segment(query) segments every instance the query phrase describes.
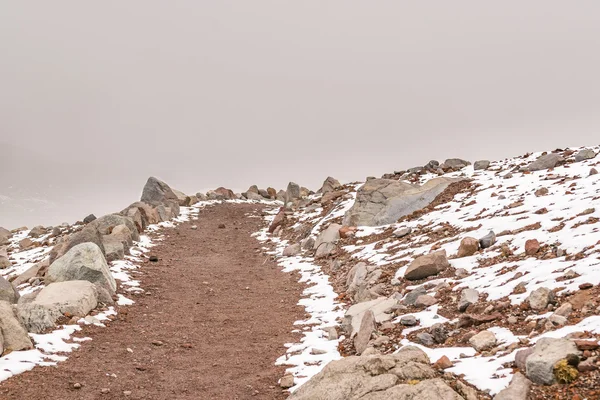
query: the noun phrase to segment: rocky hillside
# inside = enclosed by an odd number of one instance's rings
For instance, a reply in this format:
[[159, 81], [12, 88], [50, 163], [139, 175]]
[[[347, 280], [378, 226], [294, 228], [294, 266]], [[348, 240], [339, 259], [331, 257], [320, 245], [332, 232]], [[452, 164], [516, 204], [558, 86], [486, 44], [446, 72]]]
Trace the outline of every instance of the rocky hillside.
[[0, 345], [0, 380], [33, 368], [62, 361], [80, 344], [69, 337], [84, 324], [107, 325], [124, 308], [145, 292], [135, 277], [144, 263], [156, 261], [149, 250], [163, 229], [198, 216], [199, 209], [227, 202], [266, 202], [265, 229], [255, 233], [264, 253], [276, 260], [285, 272], [297, 272], [306, 288], [299, 304], [305, 307], [305, 319], [296, 322], [295, 330], [301, 337], [276, 362], [289, 368], [278, 384], [295, 400], [322, 399], [592, 399], [599, 398], [600, 376], [600, 256], [600, 184], [598, 146], [531, 154], [500, 161], [433, 160], [422, 166], [344, 185], [330, 176], [316, 193], [291, 182], [285, 191], [253, 186], [241, 195], [224, 188], [188, 196], [156, 178], [148, 179], [140, 200], [115, 213], [96, 218], [93, 214], [70, 226], [0, 229]]
[[462, 399], [572, 399], [591, 399], [599, 397], [600, 275], [600, 177], [598, 170], [597, 147], [530, 154], [497, 162], [450, 159], [442, 163], [431, 161], [424, 166], [367, 179], [366, 183], [341, 184], [329, 177], [317, 195], [301, 196], [294, 184], [289, 184], [285, 207], [267, 218], [271, 227], [259, 236], [286, 270], [299, 270], [309, 286], [302, 301], [307, 311], [307, 319], [298, 323], [304, 335], [303, 341], [290, 346], [288, 354], [278, 361], [292, 366], [282, 381], [293, 393], [290, 399], [389, 399], [393, 398]]

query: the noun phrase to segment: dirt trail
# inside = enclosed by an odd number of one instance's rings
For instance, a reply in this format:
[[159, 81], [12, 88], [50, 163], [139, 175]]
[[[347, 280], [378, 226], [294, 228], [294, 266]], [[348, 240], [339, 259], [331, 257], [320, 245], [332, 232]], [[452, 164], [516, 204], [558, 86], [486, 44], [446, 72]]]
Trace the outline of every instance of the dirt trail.
[[[163, 231], [166, 239], [150, 251], [159, 258], [159, 262], [143, 264], [141, 282], [148, 294], [135, 297], [136, 305], [120, 308], [118, 318], [107, 328], [85, 327], [81, 335], [93, 338], [56, 367], [40, 367], [0, 383], [0, 399], [208, 399], [282, 399], [286, 397], [276, 383], [285, 369], [273, 365], [276, 358], [285, 352], [284, 343], [298, 340], [290, 333], [294, 321], [303, 317], [303, 310], [296, 305], [302, 291], [295, 276], [282, 273], [277, 265], [259, 252], [259, 243], [251, 236], [263, 223], [262, 218], [247, 218], [246, 213], [260, 214], [261, 205], [227, 205], [211, 207], [200, 211], [199, 219]], [[74, 388], [75, 382], [83, 386], [79, 389]], [[109, 393], [102, 393], [102, 389], [110, 389]], [[197, 230], [190, 229], [195, 223]]]

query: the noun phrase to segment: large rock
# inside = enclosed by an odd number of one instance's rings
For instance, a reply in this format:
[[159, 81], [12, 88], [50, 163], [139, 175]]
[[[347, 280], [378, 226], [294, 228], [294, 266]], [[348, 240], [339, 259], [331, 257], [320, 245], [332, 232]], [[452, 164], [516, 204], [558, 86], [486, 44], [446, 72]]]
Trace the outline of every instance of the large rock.
[[470, 165], [470, 162], [462, 159], [456, 158], [451, 158], [453, 159], [448, 159], [444, 161], [442, 168], [452, 168], [450, 169], [458, 170]]
[[286, 204], [291, 203], [301, 198], [301, 189], [299, 185], [293, 182], [289, 182], [287, 189], [285, 193], [285, 202]]
[[16, 315], [13, 306], [9, 303], [4, 301], [0, 301], [0, 328], [3, 338], [3, 347], [4, 351], [8, 350], [13, 351], [27, 350], [33, 348], [33, 344], [25, 328], [21, 324]]
[[339, 230], [343, 227], [338, 224], [331, 224], [324, 230], [319, 234], [316, 240], [314, 245], [314, 249], [317, 250], [322, 244], [327, 243], [333, 243], [337, 242], [340, 238]]
[[18, 292], [11, 282], [8, 282], [5, 278], [0, 276], [0, 301], [5, 301], [9, 303], [13, 304], [17, 302], [20, 296]]
[[0, 254], [0, 269], [4, 269], [8, 268], [12, 266], [12, 264], [7, 256], [3, 254]]
[[102, 235], [107, 235], [111, 234], [113, 230], [116, 226], [123, 225], [127, 226], [131, 233], [134, 240], [139, 240], [139, 235], [138, 230], [135, 224], [131, 218], [122, 215], [116, 214], [111, 214], [100, 217], [89, 224], [86, 228], [96, 228], [98, 232]]
[[231, 200], [236, 199], [236, 196], [234, 192], [230, 189], [224, 188], [225, 187], [220, 187], [214, 190], [216, 194], [226, 200]]
[[444, 177], [440, 177], [431, 180], [421, 186], [399, 181], [386, 179], [373, 179], [368, 181], [358, 190], [355, 202], [351, 209], [344, 215], [343, 226], [375, 226], [388, 224], [396, 222], [400, 217], [408, 215], [427, 206], [452, 183], [458, 180]]
[[479, 244], [482, 249], [485, 249], [490, 247], [495, 244], [496, 240], [496, 236], [494, 232], [490, 230], [489, 233], [480, 239], [479, 240]]
[[527, 400], [532, 383], [525, 376], [520, 373], [515, 373], [511, 381], [509, 386], [498, 393], [492, 400]]
[[46, 228], [40, 225], [38, 226], [36, 226], [29, 231], [28, 237], [34, 238], [38, 238], [46, 233]]
[[141, 202], [149, 204], [153, 206], [164, 205], [165, 207], [169, 207], [175, 216], [179, 215], [179, 199], [168, 184], [154, 177], [150, 177], [144, 187], [141, 198]]
[[112, 294], [116, 292], [116, 283], [110, 271], [104, 256], [98, 246], [92, 243], [83, 243], [72, 248], [62, 257], [53, 262], [50, 266], [47, 273], [47, 280], [50, 282], [57, 282], [83, 280], [93, 283], [105, 288]]
[[75, 280], [73, 281], [52, 283], [41, 290], [32, 302], [26, 302], [18, 304], [18, 314], [21, 321], [25, 326], [29, 332], [40, 333], [50, 328], [54, 328], [58, 319], [65, 314], [78, 317], [84, 317], [98, 305], [97, 290], [95, 285], [87, 281], [79, 281]]
[[10, 238], [12, 237], [12, 233], [8, 230], [6, 228], [0, 227], [0, 246], [7, 245], [10, 243]]
[[[159, 214], [159, 208], [164, 211], [165, 205], [159, 205], [154, 207], [146, 203], [142, 202], [134, 202], [127, 208], [121, 212], [121, 214], [133, 218], [139, 233], [143, 232], [148, 225], [155, 224], [162, 220]], [[132, 215], [136, 215], [135, 214], [136, 209], [140, 213], [141, 226], [141, 230], [138, 222], [136, 222]], [[173, 203], [169, 204], [175, 208], [176, 215], [180, 214], [179, 213], [179, 204]], [[135, 237], [134, 235], [134, 240], [140, 240]], [[127, 226], [131, 229], [130, 225]]]
[[398, 302], [394, 299], [382, 297], [377, 299], [355, 304], [348, 309], [345, 314], [342, 326], [349, 336], [352, 336], [360, 330], [364, 314], [368, 311], [372, 311], [376, 322], [380, 323], [391, 320], [393, 316], [392, 311], [393, 308]]
[[83, 243], [95, 243], [104, 255], [103, 236], [94, 225], [88, 223], [82, 230], [72, 234], [65, 238], [54, 246], [50, 252], [49, 257], [50, 264], [65, 254], [71, 249], [76, 246]]
[[580, 162], [586, 160], [595, 158], [597, 154], [594, 150], [590, 149], [581, 149], [575, 156], [575, 160], [576, 162]]
[[[399, 400], [422, 399], [459, 400], [464, 399], [459, 395], [441, 379], [434, 379], [437, 375], [430, 365], [430, 361], [424, 351], [412, 346], [405, 346], [395, 354], [384, 355], [352, 356], [331, 362], [320, 372], [293, 393], [288, 399], [293, 400]], [[420, 381], [416, 384], [399, 383], [408, 381]]]
[[192, 201], [191, 197], [180, 191], [175, 189], [171, 189], [176, 196], [177, 197], [179, 206], [185, 207], [189, 207], [192, 203]]
[[37, 277], [41, 269], [47, 269], [49, 265], [48, 258], [42, 261], [35, 264], [20, 275], [11, 282], [16, 287], [22, 284], [26, 283], [32, 278]]
[[522, 169], [525, 171], [536, 171], [548, 169], [553, 168], [561, 162], [563, 161], [563, 157], [556, 153], [551, 153], [544, 155], [540, 156], [539, 158], [532, 162], [527, 166]]
[[376, 322], [375, 317], [372, 311], [368, 309], [364, 314], [362, 318], [360, 329], [354, 339], [354, 345], [357, 355], [362, 354], [366, 349], [371, 338], [372, 333], [376, 330]]
[[489, 160], [479, 160], [474, 163], [474, 170], [486, 170], [489, 168], [490, 162]]
[[419, 280], [440, 273], [450, 266], [449, 262], [448, 262], [445, 250], [440, 250], [429, 254], [418, 257], [409, 265], [404, 275], [404, 278], [410, 280]]
[[133, 236], [131, 230], [125, 225], [117, 225], [112, 229], [112, 233], [108, 236], [118, 239], [122, 243], [125, 248], [129, 247], [133, 245]]
[[330, 176], [331, 177], [327, 177], [322, 186], [320, 190], [322, 194], [326, 194], [327, 193], [336, 191], [342, 188], [342, 186], [338, 180]]
[[105, 257], [107, 262], [110, 262], [123, 259], [125, 254], [125, 247], [120, 239], [111, 235], [105, 235], [103, 240], [103, 244], [105, 249]]
[[563, 338], [542, 338], [536, 344], [531, 355], [528, 356], [526, 362], [526, 375], [533, 383], [538, 384], [550, 385], [555, 382], [555, 378], [553, 372], [554, 365], [559, 361], [566, 358], [570, 355], [580, 356], [581, 352], [577, 348], [576, 344], [571, 340]]

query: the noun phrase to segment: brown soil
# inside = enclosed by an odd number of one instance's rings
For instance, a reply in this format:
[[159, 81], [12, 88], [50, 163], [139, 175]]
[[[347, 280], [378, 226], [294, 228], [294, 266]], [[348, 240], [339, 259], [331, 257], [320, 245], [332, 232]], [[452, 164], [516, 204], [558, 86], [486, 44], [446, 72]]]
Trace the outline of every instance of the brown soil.
[[[133, 298], [137, 302], [133, 306], [120, 307], [118, 316], [107, 328], [85, 327], [80, 335], [93, 338], [56, 367], [40, 367], [0, 383], [0, 399], [157, 399], [282, 399], [287, 397], [277, 384], [285, 369], [274, 365], [275, 359], [285, 353], [284, 343], [299, 340], [291, 333], [293, 322], [304, 317], [303, 310], [296, 305], [302, 290], [295, 276], [282, 273], [277, 265], [260, 251], [261, 246], [250, 234], [261, 228], [263, 218], [247, 218], [246, 213], [260, 215], [262, 206], [225, 204], [200, 210], [199, 220], [182, 224], [174, 229], [163, 230], [166, 239], [150, 251], [160, 259], [157, 263], [144, 262], [139, 278], [146, 293]], [[76, 383], [81, 385], [80, 389], [73, 388]], [[190, 229], [196, 223], [197, 230]]]

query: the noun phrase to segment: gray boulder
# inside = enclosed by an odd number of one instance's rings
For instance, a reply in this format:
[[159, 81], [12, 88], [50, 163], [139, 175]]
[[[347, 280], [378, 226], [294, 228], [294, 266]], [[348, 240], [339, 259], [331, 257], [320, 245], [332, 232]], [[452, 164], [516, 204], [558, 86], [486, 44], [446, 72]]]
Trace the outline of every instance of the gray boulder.
[[496, 236], [494, 232], [490, 231], [489, 233], [480, 239], [479, 240], [479, 244], [482, 250], [483, 249], [488, 248], [495, 244], [496, 240]]
[[37, 333], [41, 333], [48, 329], [55, 327], [58, 319], [67, 313], [73, 316], [84, 317], [98, 305], [97, 292], [95, 285], [87, 281], [79, 281], [75, 280], [73, 281], [52, 283], [41, 290], [33, 300], [29, 302], [20, 303], [17, 308], [19, 317], [21, 321], [29, 332]]
[[105, 257], [107, 262], [110, 262], [123, 259], [125, 254], [125, 248], [121, 240], [111, 235], [105, 235], [103, 239], [103, 243], [105, 250]]
[[[320, 372], [293, 393], [288, 400], [359, 400], [425, 399], [456, 400], [463, 399], [441, 379], [434, 379], [437, 375], [430, 365], [430, 361], [423, 351], [413, 346], [405, 346], [395, 354], [383, 355], [352, 356], [331, 362]], [[421, 381], [416, 384], [399, 383], [412, 380]]]
[[61, 257], [71, 249], [76, 246], [83, 243], [95, 243], [104, 255], [103, 237], [96, 227], [90, 224], [88, 224], [81, 230], [65, 238], [51, 249], [49, 257], [51, 265], [56, 259]]
[[191, 197], [180, 191], [175, 189], [171, 189], [176, 196], [177, 197], [179, 206], [185, 207], [189, 207], [192, 203], [192, 201]]
[[450, 266], [449, 262], [448, 262], [445, 250], [440, 250], [429, 254], [417, 257], [408, 267], [404, 274], [404, 278], [410, 280], [419, 280], [440, 273]]
[[597, 154], [594, 150], [590, 149], [581, 149], [575, 156], [575, 160], [576, 162], [580, 162], [586, 160], [595, 158]]
[[260, 201], [264, 200], [263, 196], [258, 193], [251, 192], [247, 192], [243, 194], [245, 195], [245, 197], [249, 200]]
[[354, 339], [354, 345], [357, 355], [362, 354], [366, 349], [369, 343], [371, 336], [376, 329], [376, 322], [374, 314], [371, 310], [367, 310], [364, 314], [362, 318], [360, 329]]
[[[165, 208], [165, 205], [159, 205], [154, 207], [144, 202], [135, 202], [119, 214], [132, 218], [134, 221], [139, 233], [143, 232], [148, 225], [155, 224], [161, 221], [158, 211], [159, 207]], [[179, 213], [179, 205], [175, 203], [170, 203], [175, 209], [178, 215]], [[141, 221], [141, 225], [136, 219], [137, 215], [136, 211], [139, 212], [139, 217]], [[133, 240], [139, 240], [135, 236]], [[131, 225], [126, 225], [131, 229]]]
[[86, 225], [87, 224], [95, 220], [96, 218], [97, 217], [93, 214], [90, 214], [84, 218], [83, 221]]
[[84, 280], [102, 286], [112, 294], [116, 292], [116, 283], [110, 271], [105, 258], [98, 246], [92, 243], [83, 243], [72, 248], [62, 257], [53, 262], [50, 266], [47, 273], [47, 280], [50, 282], [58, 282]]
[[0, 269], [4, 269], [8, 268], [12, 266], [12, 264], [7, 256], [3, 254], [0, 254]]
[[4, 301], [0, 301], [0, 329], [2, 333], [3, 341], [3, 350], [6, 351], [8, 350], [13, 351], [27, 350], [33, 348], [33, 344], [25, 328], [23, 327], [15, 314], [15, 310], [11, 304]]
[[33, 238], [38, 238], [46, 233], [46, 228], [40, 225], [38, 226], [36, 226], [29, 231], [28, 237]]
[[293, 182], [289, 182], [287, 189], [285, 193], [285, 202], [286, 204], [291, 203], [301, 198], [301, 193], [300, 186], [297, 184]]
[[174, 215], [179, 215], [179, 199], [168, 184], [154, 177], [150, 177], [144, 187], [140, 201], [154, 206], [163, 205], [170, 208]]
[[313, 248], [315, 249], [315, 257], [318, 258], [326, 257], [335, 251], [336, 247], [335, 243], [340, 239], [339, 229], [343, 226], [336, 224], [330, 224], [325, 230], [320, 233], [315, 241]]
[[549, 288], [542, 287], [532, 291], [526, 300], [531, 308], [538, 311], [545, 310], [549, 303], [555, 303], [555, 294]]
[[497, 341], [495, 334], [492, 332], [487, 330], [483, 330], [470, 338], [469, 343], [475, 350], [479, 352], [484, 350], [488, 350], [495, 346]]
[[553, 168], [558, 164], [563, 161], [563, 157], [556, 153], [551, 153], [544, 155], [540, 156], [539, 158], [532, 162], [527, 166], [522, 169], [525, 171], [531, 171], [529, 172], [543, 170]]
[[452, 183], [460, 180], [443, 177], [430, 180], [421, 186], [399, 181], [386, 179], [373, 179], [368, 181], [358, 190], [355, 202], [351, 209], [344, 215], [343, 226], [378, 226], [396, 222], [400, 217], [408, 215], [427, 206]]
[[196, 196], [198, 200], [199, 201], [207, 201], [208, 199], [206, 195], [206, 194], [199, 192], [195, 194], [197, 195]]
[[509, 386], [498, 393], [492, 400], [527, 400], [532, 384], [525, 376], [518, 372], [514, 374]]
[[474, 163], [474, 170], [486, 170], [489, 168], [490, 162], [489, 160], [479, 160]]
[[581, 353], [574, 342], [568, 339], [562, 338], [542, 338], [536, 344], [531, 355], [526, 358], [526, 375], [533, 383], [538, 384], [550, 385], [554, 383], [555, 379], [553, 372], [554, 365], [559, 361], [566, 358], [570, 355], [575, 355], [579, 357]]
[[465, 160], [456, 158], [451, 158], [453, 159], [448, 159], [444, 161], [443, 166], [447, 168], [451, 168], [455, 170], [457, 170], [465, 167], [471, 164], [469, 162]]
[[298, 255], [301, 251], [301, 247], [299, 243], [295, 243], [297, 244], [293, 244], [286, 247], [283, 252], [282, 255], [286, 257], [290, 257]]
[[122, 215], [116, 214], [108, 214], [97, 219], [89, 224], [87, 228], [94, 228], [102, 235], [110, 235], [115, 227], [120, 225], [124, 225], [128, 228], [131, 233], [133, 240], [139, 240], [139, 233], [136, 225], [131, 218]]
[[338, 180], [332, 177], [328, 177], [324, 182], [320, 190], [322, 194], [326, 194], [327, 193], [336, 191], [342, 188], [342, 186]]
[[363, 317], [365, 312], [372, 311], [376, 322], [380, 323], [391, 320], [393, 316], [392, 309], [396, 306], [397, 302], [396, 300], [383, 297], [377, 299], [355, 304], [348, 309], [345, 314], [342, 326], [349, 336], [352, 336], [360, 331]]
[[411, 232], [412, 234], [412, 228], [408, 227], [402, 227], [393, 231], [393, 236], [397, 238], [401, 238], [410, 234]]
[[12, 304], [16, 304], [20, 296], [18, 292], [11, 282], [7, 281], [5, 278], [0, 276], [0, 301], [5, 301]]

